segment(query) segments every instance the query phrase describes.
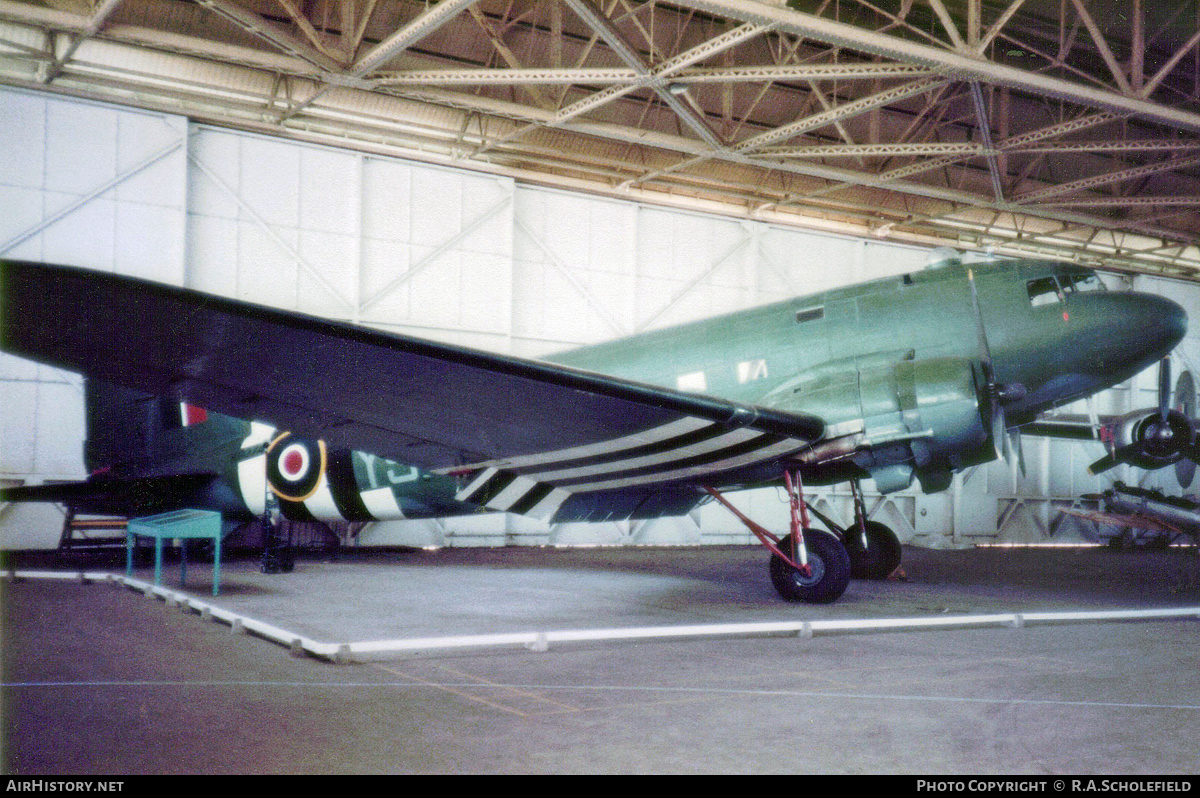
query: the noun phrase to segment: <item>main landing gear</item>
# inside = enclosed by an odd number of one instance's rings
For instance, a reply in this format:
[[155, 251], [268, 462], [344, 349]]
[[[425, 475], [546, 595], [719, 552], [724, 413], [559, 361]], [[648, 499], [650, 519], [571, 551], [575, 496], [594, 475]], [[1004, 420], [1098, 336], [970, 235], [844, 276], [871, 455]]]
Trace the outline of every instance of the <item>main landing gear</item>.
[[[851, 482], [855, 508], [855, 523], [847, 530], [805, 503], [800, 475], [785, 472], [784, 477], [791, 507], [791, 532], [781, 539], [747, 517], [733, 506], [717, 491], [710, 487], [706, 490], [742, 521], [772, 554], [769, 569], [772, 582], [778, 593], [787, 600], [827, 604], [838, 599], [848, 587], [850, 578], [885, 579], [900, 565], [901, 546], [895, 534], [884, 524], [866, 519], [865, 506], [858, 482]], [[834, 532], [811, 528], [808, 519], [809, 510]]]
[[855, 523], [848, 529], [840, 529], [827, 518], [814, 511], [823, 522], [840, 532], [851, 561], [851, 573], [854, 578], [878, 580], [885, 579], [899, 567], [902, 555], [900, 540], [891, 529], [882, 523], [868, 520], [860, 486], [857, 481], [851, 481], [855, 513]]
[[294, 568], [294, 556], [291, 537], [291, 529], [289, 525], [286, 537], [282, 534], [279, 521], [268, 511], [260, 520], [264, 534], [264, 548], [260, 563], [260, 571], [265, 574], [291, 573]]

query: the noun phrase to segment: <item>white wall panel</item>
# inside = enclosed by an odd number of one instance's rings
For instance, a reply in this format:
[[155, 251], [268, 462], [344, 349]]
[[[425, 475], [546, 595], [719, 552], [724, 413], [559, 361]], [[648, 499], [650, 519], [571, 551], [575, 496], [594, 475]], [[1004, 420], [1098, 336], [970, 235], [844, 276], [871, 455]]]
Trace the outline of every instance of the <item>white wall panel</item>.
[[515, 197], [513, 253], [512, 323], [515, 353], [535, 356], [581, 344], [610, 339], [634, 331], [634, 283], [640, 239], [637, 224], [638, 208], [630, 204], [584, 197], [561, 192], [519, 187]]
[[[862, 265], [851, 276], [850, 282], [863, 281], [920, 270], [925, 266], [930, 253], [925, 250], [918, 248], [874, 241], [858, 242], [864, 249], [857, 263]], [[842, 273], [842, 267], [836, 266], [831, 268], [836, 272]], [[830, 263], [840, 263], [840, 261], [830, 261]]]
[[5, 91], [0, 96], [0, 131], [3, 131], [4, 151], [7, 157], [0, 158], [0, 185], [25, 187], [39, 189], [45, 187], [43, 173], [45, 162], [46, 136], [46, 103], [43, 97], [27, 93]]
[[856, 280], [856, 269], [861, 259], [862, 242], [850, 239], [827, 236], [813, 236], [794, 230], [771, 228], [760, 239], [761, 256], [767, 266], [761, 278], [763, 291], [770, 291], [778, 300], [790, 295], [813, 293], [830, 289]]
[[36, 473], [36, 437], [33, 433], [37, 428], [38, 383], [32, 380], [17, 380], [5, 377], [0, 386], [3, 390], [3, 400], [0, 404], [0, 444], [2, 450], [4, 472], [23, 475]]
[[639, 214], [639, 242], [647, 242], [649, 249], [639, 252], [637, 331], [668, 326], [714, 315], [722, 311], [747, 306], [752, 290], [739, 282], [737, 276], [744, 272], [747, 256], [753, 249], [749, 225], [734, 220], [710, 218], [653, 208]]

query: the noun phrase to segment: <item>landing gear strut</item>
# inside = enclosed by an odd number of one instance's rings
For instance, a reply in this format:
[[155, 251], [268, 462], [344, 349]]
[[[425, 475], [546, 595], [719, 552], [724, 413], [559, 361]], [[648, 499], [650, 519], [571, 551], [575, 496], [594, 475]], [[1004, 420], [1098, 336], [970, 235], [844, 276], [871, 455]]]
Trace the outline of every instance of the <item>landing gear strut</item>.
[[850, 559], [844, 546], [834, 535], [809, 527], [806, 504], [803, 499], [803, 488], [799, 476], [785, 471], [785, 480], [791, 506], [791, 533], [781, 539], [747, 517], [733, 506], [715, 489], [707, 487], [708, 492], [742, 521], [772, 554], [769, 570], [773, 585], [782, 597], [788, 600], [816, 603], [829, 603], [839, 598], [847, 588], [851, 574]]
[[902, 555], [901, 544], [892, 530], [882, 523], [867, 520], [865, 507], [859, 483], [852, 480], [851, 485], [855, 509], [855, 522], [849, 529], [843, 530], [845, 546], [850, 557], [853, 578], [880, 580], [885, 579], [899, 567]]
[[260, 564], [261, 572], [267, 574], [290, 573], [294, 568], [294, 555], [292, 546], [290, 526], [286, 538], [280, 532], [280, 525], [269, 512], [264, 514], [261, 520], [264, 532], [264, 548]]

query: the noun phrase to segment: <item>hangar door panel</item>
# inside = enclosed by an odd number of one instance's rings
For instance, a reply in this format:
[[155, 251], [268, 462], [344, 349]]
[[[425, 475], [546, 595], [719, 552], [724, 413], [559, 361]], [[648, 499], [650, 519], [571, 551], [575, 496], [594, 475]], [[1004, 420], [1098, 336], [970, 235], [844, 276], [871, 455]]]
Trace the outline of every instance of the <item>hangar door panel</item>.
[[[0, 257], [58, 262], [181, 284], [184, 278], [183, 234], [185, 226], [187, 126], [183, 118], [4, 88], [0, 88], [0, 163]], [[82, 445], [84, 434], [82, 392], [77, 376], [3, 355], [0, 364], [0, 478], [10, 483], [36, 483], [48, 479], [77, 479], [83, 476]]]

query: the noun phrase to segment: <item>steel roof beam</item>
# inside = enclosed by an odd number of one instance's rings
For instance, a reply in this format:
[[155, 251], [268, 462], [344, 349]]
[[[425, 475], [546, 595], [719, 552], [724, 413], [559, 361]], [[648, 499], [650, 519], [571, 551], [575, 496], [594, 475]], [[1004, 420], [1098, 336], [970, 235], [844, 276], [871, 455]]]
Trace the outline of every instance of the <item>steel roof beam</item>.
[[349, 72], [352, 76], [360, 77], [371, 72], [441, 27], [468, 7], [475, 4], [478, 0], [442, 0], [408, 24], [396, 31], [378, 44], [350, 67]]
[[95, 10], [83, 31], [73, 39], [62, 55], [55, 57], [54, 61], [47, 66], [46, 71], [41, 81], [48, 84], [60, 74], [65, 63], [71, 59], [81, 44], [98, 33], [122, 0], [104, 0]]
[[1044, 197], [1065, 194], [1075, 191], [1124, 181], [1132, 179], [1190, 167], [1200, 164], [1200, 156], [1188, 156], [1099, 175], [1081, 179], [1031, 192], [1016, 198], [1015, 201], [1022, 204], [1036, 201]]
[[[413, 70], [379, 73], [367, 79], [372, 85], [385, 86], [424, 85], [520, 85], [537, 83], [566, 85], [575, 84], [608, 84], [639, 85], [644, 76], [633, 68], [607, 68], [435, 69]], [[933, 74], [931, 70], [904, 64], [865, 63], [861, 64], [833, 64], [698, 68], [682, 70], [674, 74], [671, 83], [686, 84], [786, 81], [862, 80], [895, 77], [921, 77]]]
[[[999, 151], [1018, 151], [1023, 149], [1023, 145], [1112, 121], [1119, 117], [1107, 112], [1101, 112], [1018, 135], [1005, 140], [998, 145]], [[893, 181], [954, 164], [962, 160], [962, 156], [948, 155], [924, 161], [919, 161], [902, 167], [898, 167], [882, 173], [878, 176], [881, 182]], [[979, 154], [986, 154], [981, 150]]]
[[835, 46], [933, 69], [944, 75], [961, 80], [976, 80], [1010, 87], [1031, 93], [1125, 114], [1173, 127], [1200, 132], [1200, 114], [1155, 103], [1141, 97], [1124, 95], [1115, 91], [1083, 85], [1059, 78], [1019, 69], [970, 55], [918, 43], [756, 0], [673, 0], [675, 5], [755, 23], [774, 26], [777, 30]]
[[961, 157], [973, 157], [985, 154], [984, 145], [970, 142], [927, 142], [919, 143], [846, 144], [766, 147], [758, 151], [759, 157], [800, 158], [829, 157], [862, 157], [881, 156], [885, 157], [910, 156], [955, 155]]
[[735, 45], [748, 38], [761, 34], [765, 29], [760, 26], [747, 24], [708, 40], [658, 65], [639, 78], [639, 82], [631, 86], [613, 86], [576, 102], [559, 110], [554, 119], [553, 125], [560, 125], [592, 109], [603, 105], [646, 85], [652, 86], [661, 84], [663, 80], [701, 60]]
[[1187, 140], [1171, 139], [1131, 139], [1126, 140], [1070, 141], [1049, 142], [1024, 146], [1006, 147], [1005, 149], [1013, 152], [1036, 153], [1067, 152], [1096, 152], [1107, 153], [1141, 151], [1180, 151], [1200, 148], [1200, 139]]
[[686, 104], [661, 77], [657, 77], [638, 51], [630, 45], [607, 17], [585, 0], [564, 0], [579, 18], [601, 37], [617, 56], [637, 73], [639, 79], [645, 82], [676, 115], [703, 140], [715, 149], [724, 149], [724, 143], [703, 117]]
[[1097, 49], [1117, 84], [1122, 94], [1129, 96], [1134, 94], [1133, 88], [1107, 42], [1103, 33], [1081, 0], [1071, 0], [1074, 7], [1079, 17], [1083, 22], [1095, 44]]
[[1106, 197], [1082, 199], [1051, 200], [1039, 203], [1046, 206], [1067, 207], [1075, 206], [1084, 207], [1115, 207], [1120, 208], [1140, 206], [1200, 206], [1200, 196], [1136, 196], [1132, 197]]
[[978, 81], [970, 81], [970, 86], [973, 103], [978, 123], [977, 127], [984, 150], [987, 161], [995, 199], [997, 203], [1004, 203], [1004, 196], [1001, 176], [991, 133], [991, 127], [990, 120], [980, 86]]
[[333, 87], [339, 85], [370, 89], [357, 84], [365, 75], [410, 47], [447, 23], [463, 10], [475, 4], [479, 0], [444, 0], [423, 13], [407, 25], [393, 33], [347, 69], [330, 70], [325, 77], [325, 85], [319, 87], [306, 99], [298, 103], [281, 115], [280, 121], [291, 118], [310, 106]]
[[990, 43], [1009, 21], [1026, 0], [1013, 0], [1005, 10], [993, 24], [981, 37], [979, 41], [974, 48], [976, 54], [982, 54]]
[[836, 106], [830, 110], [803, 118], [777, 128], [753, 136], [738, 143], [733, 149], [742, 153], [755, 151], [766, 145], [791, 138], [801, 134], [900, 100], [926, 92], [946, 83], [949, 79], [939, 78], [925, 78], [898, 86]]
[[199, 4], [255, 36], [268, 42], [280, 50], [305, 61], [325, 71], [339, 71], [342, 67], [338, 62], [312, 47], [311, 45], [258, 15], [228, 0], [194, 0]]

